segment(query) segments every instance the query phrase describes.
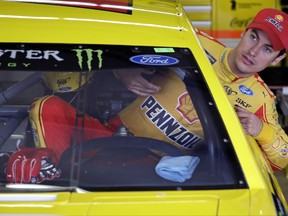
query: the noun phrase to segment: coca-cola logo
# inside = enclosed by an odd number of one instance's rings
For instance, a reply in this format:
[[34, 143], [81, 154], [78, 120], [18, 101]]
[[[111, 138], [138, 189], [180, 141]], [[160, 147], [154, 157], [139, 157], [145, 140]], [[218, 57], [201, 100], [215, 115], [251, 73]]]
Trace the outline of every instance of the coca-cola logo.
[[253, 18], [254, 17], [250, 17], [246, 19], [239, 19], [238, 17], [234, 17], [230, 22], [230, 27], [233, 28], [244, 28], [249, 24], [252, 22]]

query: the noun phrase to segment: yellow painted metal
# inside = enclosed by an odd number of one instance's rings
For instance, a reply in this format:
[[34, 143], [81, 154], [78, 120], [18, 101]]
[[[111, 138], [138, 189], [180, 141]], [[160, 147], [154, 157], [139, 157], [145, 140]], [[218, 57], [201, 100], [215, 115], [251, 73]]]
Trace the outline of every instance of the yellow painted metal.
[[[252, 190], [251, 194], [248, 189], [238, 190], [226, 190], [176, 191], [136, 192], [93, 192], [81, 193], [55, 193], [57, 199], [54, 201], [39, 202], [35, 201], [31, 202], [27, 201], [17, 202], [0, 202], [0, 215], [14, 214], [20, 214], [55, 215], [97, 215], [101, 216], [108, 215], [112, 216], [115, 215], [131, 216], [144, 215], [163, 215], [180, 216], [233, 215], [261, 215], [261, 212], [266, 213], [262, 215], [275, 215], [275, 210], [267, 202], [263, 197], [261, 190]], [[258, 197], [257, 201], [261, 208], [251, 208], [250, 197], [252, 196]], [[30, 194], [30, 199], [40, 194]], [[13, 194], [14, 197], [21, 196], [21, 194]], [[47, 193], [41, 193], [41, 195], [47, 195]], [[1, 194], [0, 199], [5, 195]]]
[[[158, 45], [165, 44], [176, 44], [172, 41], [176, 39], [180, 46], [185, 44], [185, 38], [179, 38], [179, 31], [187, 31], [187, 27], [180, 24], [183, 17], [181, 7], [175, 8], [175, 4], [170, 2], [162, 2], [151, 4], [147, 1], [134, 1], [133, 6], [133, 14], [131, 15], [87, 9], [83, 9], [72, 7], [54, 6], [48, 5], [1, 1], [0, 16], [1, 27], [4, 25], [6, 30], [1, 37], [2, 41], [29, 42], [52, 42], [57, 41], [61, 43], [93, 43], [101, 41], [104, 44], [121, 44], [125, 43], [129, 44], [146, 45], [150, 43], [152, 37]], [[170, 36], [168, 37], [163, 37], [163, 33]]]
[[[35, 213], [39, 214], [58, 215], [111, 215], [125, 215], [129, 216], [140, 215], [172, 215], [176, 216], [189, 215], [193, 215], [198, 216], [203, 215], [216, 215], [217, 211], [222, 212], [220, 215], [224, 214], [233, 215], [235, 207], [240, 215], [249, 215], [249, 193], [247, 190], [227, 191], [229, 192], [219, 191], [193, 191], [193, 193], [186, 191], [180, 191], [170, 192], [166, 191], [156, 192], [116, 192], [106, 193], [102, 192], [96, 193], [90, 193], [72, 194], [69, 200], [68, 194], [57, 194], [57, 199], [53, 202], [30, 202], [21, 202], [21, 205], [17, 203], [1, 202], [0, 205], [1, 210], [0, 211], [1, 214], [31, 214]], [[15, 194], [16, 197], [22, 194]], [[240, 202], [242, 207], [240, 209], [239, 207]]]

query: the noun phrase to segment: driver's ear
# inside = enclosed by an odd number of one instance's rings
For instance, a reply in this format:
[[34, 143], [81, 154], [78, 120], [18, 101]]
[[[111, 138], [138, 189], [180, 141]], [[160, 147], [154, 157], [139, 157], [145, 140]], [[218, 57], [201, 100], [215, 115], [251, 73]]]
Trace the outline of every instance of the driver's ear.
[[277, 57], [272, 61], [271, 65], [275, 66], [276, 65], [282, 60], [286, 57], [286, 52], [281, 55]]

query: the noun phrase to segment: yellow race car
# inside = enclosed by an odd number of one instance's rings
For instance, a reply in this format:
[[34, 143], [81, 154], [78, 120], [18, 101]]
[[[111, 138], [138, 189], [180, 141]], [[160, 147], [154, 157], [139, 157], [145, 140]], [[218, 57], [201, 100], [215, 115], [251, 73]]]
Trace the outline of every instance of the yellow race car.
[[[132, 215], [176, 215], [260, 216], [287, 215], [287, 202], [266, 158], [253, 138], [246, 135], [198, 39], [196, 34], [179, 1], [159, 0], [78, 0], [0, 0], [0, 79], [1, 86], [0, 105], [0, 144], [1, 148], [0, 159], [0, 215]], [[145, 71], [145, 78], [154, 82], [156, 76], [167, 77], [164, 83], [169, 83], [172, 90], [166, 97], [180, 90], [174, 81], [181, 79], [181, 87], [187, 91], [178, 98], [172, 111], [167, 110], [151, 95], [144, 101], [128, 89], [119, 78], [119, 70], [132, 74]], [[119, 118], [114, 118], [123, 113], [129, 118], [139, 100], [143, 101], [139, 106], [148, 118], [147, 124], [138, 124], [136, 115], [134, 124], [130, 127], [119, 124]], [[156, 127], [163, 137], [148, 134], [149, 127]], [[197, 125], [195, 134], [186, 128]], [[182, 117], [180, 124], [174, 117], [174, 113]], [[135, 133], [136, 129], [142, 129], [142, 136]], [[194, 110], [187, 110], [193, 104]], [[50, 100], [51, 106], [45, 108]], [[174, 143], [181, 145], [181, 150]]]

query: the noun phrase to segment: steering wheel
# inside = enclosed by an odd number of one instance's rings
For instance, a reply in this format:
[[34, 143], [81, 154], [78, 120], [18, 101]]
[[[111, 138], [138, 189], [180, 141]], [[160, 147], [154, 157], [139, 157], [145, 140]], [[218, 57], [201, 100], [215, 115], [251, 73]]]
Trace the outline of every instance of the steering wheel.
[[[171, 156], [181, 156], [185, 154], [180, 149], [175, 146], [163, 141], [149, 138], [129, 136], [125, 137], [117, 136], [101, 138], [86, 141], [80, 146], [71, 147], [64, 152], [61, 158], [60, 167], [62, 171], [62, 179], [67, 182], [75, 181], [72, 176], [78, 175], [79, 181], [76, 186], [83, 188], [93, 188], [97, 187], [97, 189], [105, 187], [106, 189], [112, 185], [122, 187], [138, 184], [145, 185], [155, 184], [155, 181], [160, 182], [165, 181], [155, 173], [155, 167], [159, 161], [163, 154]], [[82, 156], [77, 155], [78, 151]], [[80, 163], [80, 169], [77, 169], [79, 165]], [[72, 171], [74, 175], [70, 175]]]
[[[82, 151], [87, 151], [92, 150], [96, 148], [131, 148], [151, 150], [155, 150], [160, 151], [168, 155], [173, 156], [177, 156], [184, 155], [184, 154], [180, 149], [173, 145], [164, 141], [158, 140], [151, 138], [140, 137], [130, 136], [110, 136], [112, 137], [107, 137], [90, 140], [84, 142], [82, 146]], [[70, 147], [64, 154], [69, 154], [67, 153], [73, 149], [74, 148]]]

